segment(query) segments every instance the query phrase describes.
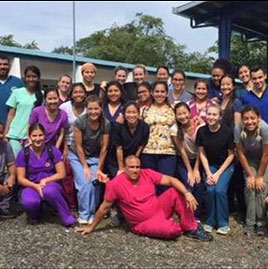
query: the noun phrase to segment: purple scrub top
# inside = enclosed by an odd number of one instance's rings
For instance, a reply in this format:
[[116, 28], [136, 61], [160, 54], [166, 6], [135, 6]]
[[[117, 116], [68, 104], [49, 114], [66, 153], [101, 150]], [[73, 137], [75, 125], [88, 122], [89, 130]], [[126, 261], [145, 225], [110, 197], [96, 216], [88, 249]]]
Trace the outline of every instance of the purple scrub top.
[[[45, 147], [42, 154], [40, 158], [38, 158], [38, 157], [32, 149], [30, 149], [30, 151], [28, 167], [29, 180], [35, 183], [39, 183], [44, 178], [52, 176], [55, 172], [55, 165], [60, 162], [63, 161], [63, 157], [60, 151], [60, 150], [55, 147], [52, 147], [53, 154], [54, 158], [54, 161], [52, 162], [49, 157], [46, 147]], [[26, 167], [26, 163], [24, 154], [24, 150], [21, 150], [18, 155], [17, 157], [16, 164], [17, 167], [21, 167], [25, 168]]]
[[42, 106], [34, 109], [30, 117], [29, 124], [31, 125], [35, 123], [39, 123], [42, 124], [46, 131], [46, 136], [45, 143], [48, 144], [55, 145], [60, 134], [61, 128], [68, 128], [69, 123], [68, 122], [68, 117], [66, 112], [60, 109], [55, 120], [51, 122], [48, 118], [44, 106]]

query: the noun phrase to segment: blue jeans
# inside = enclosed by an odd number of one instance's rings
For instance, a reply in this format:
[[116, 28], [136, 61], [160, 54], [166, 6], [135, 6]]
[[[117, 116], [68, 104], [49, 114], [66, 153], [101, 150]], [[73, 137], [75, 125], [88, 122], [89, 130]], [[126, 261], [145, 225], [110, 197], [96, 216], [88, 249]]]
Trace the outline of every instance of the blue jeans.
[[88, 164], [90, 169], [90, 171], [93, 175], [92, 182], [87, 178], [84, 172], [83, 166], [79, 159], [77, 155], [70, 151], [69, 156], [69, 160], [72, 167], [75, 181], [75, 185], [77, 190], [78, 206], [78, 212], [80, 217], [84, 220], [89, 220], [90, 217], [95, 214], [100, 201], [100, 185], [95, 187], [92, 183], [93, 180], [97, 179], [97, 173], [99, 158], [92, 157], [87, 159]]
[[[196, 199], [198, 203], [198, 206], [195, 212], [195, 217], [198, 219], [200, 219], [201, 215], [201, 208], [203, 200], [204, 186], [202, 182], [199, 183], [194, 185], [195, 186], [190, 186], [188, 182], [188, 172], [186, 167], [181, 157], [179, 155], [178, 157], [177, 174], [176, 176], [184, 185], [194, 196]], [[194, 168], [195, 162], [195, 160], [190, 160], [190, 164], [192, 168]]]
[[[229, 225], [229, 218], [228, 201], [228, 197], [227, 195], [229, 183], [234, 171], [234, 166], [233, 164], [228, 167], [220, 177], [216, 185], [211, 186], [207, 184], [206, 200], [207, 204], [208, 214], [207, 224], [213, 227], [224, 227]], [[210, 167], [211, 172], [214, 173], [220, 168], [212, 165]]]
[[[175, 175], [177, 159], [177, 155], [153, 154], [142, 154], [141, 158], [142, 162], [142, 168], [149, 168], [165, 175], [171, 176], [174, 177]], [[170, 187], [164, 186], [158, 186], [157, 189], [157, 195], [161, 194], [169, 188]]]

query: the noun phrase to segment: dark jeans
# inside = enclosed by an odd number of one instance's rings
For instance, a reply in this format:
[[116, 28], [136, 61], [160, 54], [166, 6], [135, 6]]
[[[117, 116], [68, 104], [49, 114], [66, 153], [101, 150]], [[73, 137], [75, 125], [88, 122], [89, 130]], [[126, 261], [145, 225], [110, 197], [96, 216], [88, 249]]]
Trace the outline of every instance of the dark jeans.
[[[142, 168], [149, 168], [158, 172], [162, 173], [162, 174], [174, 177], [175, 175], [177, 159], [176, 155], [155, 154], [142, 154], [141, 158], [142, 162]], [[157, 195], [160, 195], [170, 187], [164, 186], [158, 186], [157, 189]]]
[[[178, 163], [177, 167], [176, 176], [184, 185], [194, 196], [196, 199], [198, 203], [198, 206], [195, 212], [195, 217], [200, 220], [202, 207], [204, 193], [205, 187], [203, 183], [201, 182], [192, 186], [188, 183], [188, 172], [186, 167], [181, 157], [179, 155], [178, 158]], [[190, 160], [191, 167], [194, 168], [195, 162], [195, 160]], [[201, 172], [200, 175], [201, 177]]]
[[231, 213], [238, 210], [242, 218], [245, 218], [246, 212], [246, 207], [244, 193], [245, 181], [244, 176], [243, 169], [239, 161], [236, 159], [234, 163], [234, 173], [232, 177], [229, 185], [228, 196], [229, 208], [229, 212]]

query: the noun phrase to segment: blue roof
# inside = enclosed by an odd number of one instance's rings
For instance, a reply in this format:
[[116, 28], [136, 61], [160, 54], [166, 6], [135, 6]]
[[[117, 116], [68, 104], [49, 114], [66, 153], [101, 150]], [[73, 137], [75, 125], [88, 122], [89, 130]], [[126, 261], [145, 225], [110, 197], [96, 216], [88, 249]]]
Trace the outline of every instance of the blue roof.
[[[71, 62], [73, 61], [73, 57], [72, 55], [68, 55], [55, 53], [43, 52], [38, 50], [34, 50], [22, 48], [13, 47], [5, 46], [0, 45], [0, 52], [7, 53], [18, 57], [33, 58], [33, 57], [40, 58], [53, 59], [57, 61], [64, 61]], [[98, 66], [102, 66], [107, 67], [114, 68], [119, 65], [124, 67], [128, 69], [133, 69], [135, 65], [125, 63], [94, 59], [80, 56], [76, 56], [76, 62], [80, 64], [82, 64], [88, 62], [92, 63]], [[186, 76], [190, 78], [197, 79], [207, 79], [211, 76], [198, 73], [186, 72]], [[146, 67], [147, 71], [151, 73], [156, 73], [157, 68], [153, 67]]]

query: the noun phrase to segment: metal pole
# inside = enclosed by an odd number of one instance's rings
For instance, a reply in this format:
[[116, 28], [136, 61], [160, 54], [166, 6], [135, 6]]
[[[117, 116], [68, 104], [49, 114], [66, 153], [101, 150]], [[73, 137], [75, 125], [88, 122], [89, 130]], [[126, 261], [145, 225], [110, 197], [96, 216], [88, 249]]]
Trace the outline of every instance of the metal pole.
[[75, 21], [75, 1], [73, 1], [73, 81], [75, 84], [76, 80], [75, 76], [76, 74], [75, 75], [76, 68], [76, 39], [75, 34], [76, 36]]

